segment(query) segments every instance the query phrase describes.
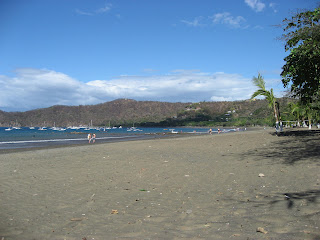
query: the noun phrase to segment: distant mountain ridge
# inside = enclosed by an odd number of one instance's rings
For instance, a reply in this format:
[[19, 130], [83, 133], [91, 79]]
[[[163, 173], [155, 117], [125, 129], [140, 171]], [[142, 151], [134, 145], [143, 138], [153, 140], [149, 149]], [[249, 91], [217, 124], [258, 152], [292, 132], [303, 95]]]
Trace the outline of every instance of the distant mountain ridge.
[[[233, 116], [238, 118], [252, 116], [252, 117], [263, 118], [270, 115], [270, 111], [265, 100], [224, 102], [176, 103], [167, 102], [145, 101], [138, 101], [130, 99], [118, 99], [116, 100], [95, 105], [66, 106], [58, 105], [47, 108], [38, 109], [24, 112], [8, 112], [0, 111], [0, 126], [4, 127], [11, 126], [65, 126], [87, 126], [91, 124], [94, 126], [117, 126], [121, 125], [128, 126], [132, 126], [132, 124], [147, 123], [158, 123], [170, 119], [179, 119], [198, 118], [200, 117], [209, 121], [218, 120], [226, 115], [230, 112]], [[282, 102], [288, 100], [282, 99]]]
[[158, 121], [176, 115], [178, 111], [184, 109], [189, 103], [176, 103], [147, 101], [137, 101], [129, 99], [119, 99], [112, 101], [95, 105], [89, 105], [69, 106], [57, 105], [47, 108], [38, 109], [24, 112], [8, 112], [0, 111], [0, 126], [11, 126], [15, 125], [24, 126], [54, 126], [71, 126], [88, 125], [92, 123], [94, 126], [111, 125], [131, 124], [143, 121]]

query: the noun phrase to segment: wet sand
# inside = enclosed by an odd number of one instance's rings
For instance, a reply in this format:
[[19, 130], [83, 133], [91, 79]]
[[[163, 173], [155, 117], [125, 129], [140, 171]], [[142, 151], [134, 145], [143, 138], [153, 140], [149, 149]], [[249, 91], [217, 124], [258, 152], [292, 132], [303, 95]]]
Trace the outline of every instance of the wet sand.
[[138, 239], [320, 239], [320, 130], [287, 131], [280, 136], [275, 136], [270, 129], [214, 135], [207, 135], [177, 138], [169, 138], [124, 142], [85, 145], [59, 148], [38, 149], [0, 154], [0, 240], [27, 239], [64, 239], [68, 240]]

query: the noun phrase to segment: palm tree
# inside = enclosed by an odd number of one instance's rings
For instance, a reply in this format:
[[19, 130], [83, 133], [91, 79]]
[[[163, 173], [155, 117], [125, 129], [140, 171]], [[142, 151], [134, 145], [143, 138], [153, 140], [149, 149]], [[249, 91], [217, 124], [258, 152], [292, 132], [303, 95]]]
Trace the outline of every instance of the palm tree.
[[269, 107], [273, 109], [274, 115], [276, 122], [276, 128], [278, 131], [279, 125], [279, 112], [278, 112], [276, 99], [273, 92], [273, 90], [271, 87], [270, 91], [266, 90], [265, 86], [265, 82], [263, 78], [259, 72], [258, 77], [255, 77], [252, 79], [253, 83], [259, 89], [252, 94], [251, 99], [252, 99], [258, 96], [264, 96], [268, 102]]
[[300, 119], [303, 114], [303, 110], [299, 102], [295, 103], [289, 103], [289, 105], [291, 112], [295, 117], [296, 115], [297, 121], [297, 126], [300, 127]]
[[312, 116], [313, 117], [317, 118], [318, 111], [314, 111], [312, 104], [308, 103], [301, 104], [303, 103], [299, 102], [296, 102], [298, 103], [291, 103], [289, 104], [291, 111], [291, 113], [295, 115], [297, 118], [299, 128], [300, 126], [300, 118], [302, 121], [304, 126], [305, 126], [305, 122], [307, 118], [309, 129], [311, 129]]
[[311, 121], [313, 113], [312, 108], [310, 103], [308, 103], [304, 105], [304, 115], [308, 120], [309, 129], [311, 129], [312, 128]]

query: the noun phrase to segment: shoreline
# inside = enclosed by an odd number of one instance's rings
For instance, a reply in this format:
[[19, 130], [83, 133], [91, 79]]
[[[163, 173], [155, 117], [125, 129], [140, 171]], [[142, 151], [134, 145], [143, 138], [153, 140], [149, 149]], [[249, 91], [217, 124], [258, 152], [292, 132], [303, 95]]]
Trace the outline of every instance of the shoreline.
[[78, 147], [87, 146], [105, 144], [109, 144], [111, 143], [136, 141], [151, 140], [161, 138], [182, 137], [184, 137], [182, 135], [178, 136], [170, 135], [163, 136], [157, 135], [148, 135], [146, 136], [134, 137], [118, 138], [114, 138], [106, 139], [102, 140], [98, 138], [95, 143], [91, 143], [89, 144], [87, 139], [83, 140], [80, 140], [84, 143], [71, 143], [73, 142], [66, 143], [46, 144], [42, 146], [38, 146], [14, 148], [2, 149], [0, 149], [0, 155], [2, 154], [19, 152], [30, 151], [42, 150], [47, 149], [64, 148], [75, 147], [80, 146]]
[[272, 130], [259, 130], [224, 134], [188, 136], [124, 142], [117, 142], [67, 147], [35, 149], [30, 151], [14, 152], [0, 155], [0, 187], [1, 191], [0, 206], [0, 238], [4, 240], [27, 239], [58, 239], [75, 240], [84, 238], [88, 240], [117, 239], [179, 239], [183, 238], [200, 239], [316, 239], [320, 238], [320, 197], [319, 150], [320, 130], [285, 131], [283, 135], [276, 136]]
[[[18, 141], [0, 142], [0, 155], [5, 153], [26, 151], [41, 149], [49, 148], [70, 147], [80, 145], [78, 146], [87, 145], [87, 137], [83, 138], [67, 139], [62, 138], [56, 139], [38, 139], [32, 140]], [[112, 133], [107, 137], [100, 137], [96, 138], [96, 144], [115, 142], [130, 141], [142, 140], [146, 139], [161, 138], [182, 137], [191, 136], [206, 135], [210, 133], [206, 132], [178, 132], [174, 133], [168, 132], [163, 133], [160, 132], [158, 133], [132, 134], [128, 135]], [[270, 129], [272, 128], [253, 127], [249, 127], [251, 128], [240, 129], [240, 131], [256, 131]], [[201, 127], [193, 128], [196, 129], [208, 129]], [[234, 132], [222, 132], [222, 134], [232, 133]], [[213, 135], [217, 134], [217, 132], [213, 132]], [[87, 133], [78, 133], [83, 134], [87, 135]]]

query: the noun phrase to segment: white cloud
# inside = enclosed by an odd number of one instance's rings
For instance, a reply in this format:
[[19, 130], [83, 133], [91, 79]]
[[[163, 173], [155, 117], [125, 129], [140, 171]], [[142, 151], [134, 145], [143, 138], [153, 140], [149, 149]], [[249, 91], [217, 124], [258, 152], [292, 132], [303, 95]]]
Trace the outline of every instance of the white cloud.
[[205, 17], [205, 18], [201, 16], [197, 17], [196, 17], [192, 20], [181, 20], [181, 22], [188, 26], [197, 27], [210, 26], [208, 25], [215, 24], [224, 24], [230, 26], [228, 27], [237, 28], [247, 28], [248, 26], [249, 25], [245, 25], [246, 21], [245, 17], [239, 16], [232, 16], [231, 13], [227, 12], [222, 12], [224, 13], [217, 13], [212, 16]]
[[104, 13], [109, 12], [112, 8], [112, 4], [107, 3], [105, 6], [98, 9], [94, 11], [86, 11], [78, 9], [75, 9], [75, 12], [80, 15], [94, 16], [95, 15]]
[[210, 74], [197, 71], [187, 71], [181, 70], [165, 75], [141, 76], [120, 76], [117, 78], [109, 80], [96, 80], [85, 83], [77, 80], [65, 74], [50, 70], [30, 69], [17, 69], [15, 77], [0, 76], [0, 109], [7, 111], [23, 111], [38, 108], [48, 107], [54, 105], [77, 105], [96, 104], [120, 98], [131, 98], [137, 100], [147, 100], [177, 102], [190, 102], [226, 100], [231, 101], [248, 99], [255, 89], [250, 80], [237, 74], [217, 73]]
[[233, 100], [229, 97], [214, 96], [212, 96], [210, 100], [213, 101], [231, 101]]
[[235, 17], [233, 16], [228, 12], [222, 12], [224, 13], [219, 13], [215, 14], [211, 17], [214, 24], [225, 24], [235, 28], [238, 28], [242, 26], [246, 21], [244, 17], [240, 16]]
[[97, 10], [96, 12], [101, 13], [107, 12], [111, 10], [112, 4], [106, 4], [105, 6]]
[[83, 11], [78, 9], [76, 9], [75, 12], [80, 15], [85, 15], [90, 16], [94, 15], [92, 13]]
[[0, 90], [0, 109], [11, 109], [24, 110], [42, 107], [46, 107], [57, 104], [67, 105], [72, 103], [74, 101], [84, 104], [89, 100], [81, 99], [86, 90], [82, 83], [62, 73], [47, 70], [31, 69], [16, 69], [16, 77], [11, 78], [4, 76], [0, 76], [0, 84], [3, 86]]
[[201, 23], [201, 20], [204, 18], [200, 16], [201, 17], [196, 17], [193, 21], [181, 20], [181, 22], [189, 26], [196, 27], [202, 26], [205, 25]]
[[261, 12], [265, 7], [265, 4], [260, 0], [245, 0], [245, 3], [255, 11], [257, 12]]

